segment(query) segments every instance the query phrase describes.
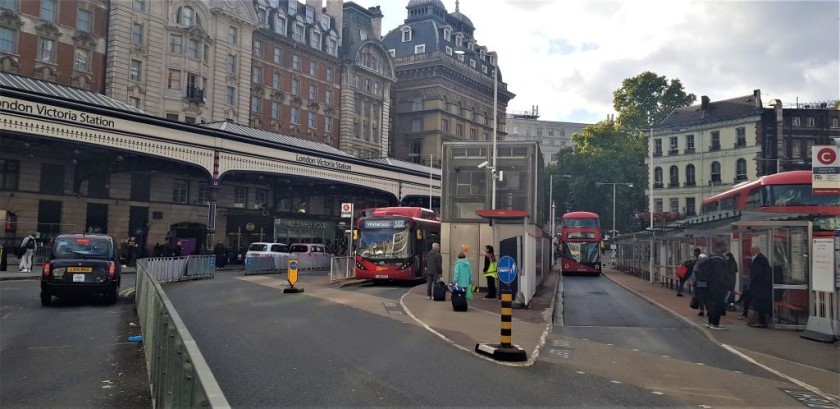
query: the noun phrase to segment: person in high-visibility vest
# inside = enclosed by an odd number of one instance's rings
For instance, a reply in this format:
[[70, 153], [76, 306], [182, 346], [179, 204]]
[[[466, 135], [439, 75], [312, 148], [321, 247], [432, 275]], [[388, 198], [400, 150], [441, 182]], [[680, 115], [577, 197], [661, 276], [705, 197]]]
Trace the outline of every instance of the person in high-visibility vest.
[[496, 280], [498, 279], [497, 266], [498, 265], [496, 257], [494, 253], [494, 247], [491, 245], [485, 245], [485, 254], [483, 272], [483, 276], [487, 278], [487, 295], [483, 298], [487, 299], [492, 298], [497, 298]]

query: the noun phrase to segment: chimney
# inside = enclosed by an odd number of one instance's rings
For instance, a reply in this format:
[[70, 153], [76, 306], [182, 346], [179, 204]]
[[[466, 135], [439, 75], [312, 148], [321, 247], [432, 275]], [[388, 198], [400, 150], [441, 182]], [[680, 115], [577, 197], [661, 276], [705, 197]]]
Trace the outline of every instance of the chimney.
[[339, 35], [338, 43], [341, 44], [342, 31], [343, 27], [343, 0], [326, 0], [326, 12], [329, 16], [333, 17], [335, 24], [335, 29]]
[[764, 108], [763, 107], [763, 106], [761, 98], [761, 93], [760, 89], [757, 89], [753, 91], [753, 92], [755, 103], [755, 108], [760, 109]]
[[368, 9], [372, 16], [371, 20], [371, 24], [374, 38], [378, 40], [382, 40], [382, 21], [383, 15], [381, 12], [380, 6], [376, 6], [368, 8]]
[[704, 95], [702, 96], [701, 97], [701, 111], [705, 112], [708, 111], [710, 103], [709, 97]]

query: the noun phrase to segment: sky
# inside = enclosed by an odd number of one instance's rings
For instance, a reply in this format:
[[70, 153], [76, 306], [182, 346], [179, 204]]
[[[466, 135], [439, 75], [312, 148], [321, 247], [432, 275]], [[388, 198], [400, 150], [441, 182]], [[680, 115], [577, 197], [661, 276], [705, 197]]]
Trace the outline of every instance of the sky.
[[[840, 0], [792, 1], [629, 0], [460, 0], [460, 12], [471, 19], [476, 28], [474, 35], [478, 44], [498, 53], [500, 72], [515, 97], [508, 106], [507, 113], [525, 113], [538, 106], [541, 120], [595, 123], [614, 113], [612, 95], [625, 79], [649, 70], [670, 80], [679, 79], [687, 93], [696, 94], [698, 105], [702, 94], [715, 101], [753, 94], [753, 90], [760, 89], [764, 105], [768, 107], [771, 100], [780, 99], [784, 105], [830, 101], [840, 99]], [[408, 0], [353, 0], [364, 7], [379, 5], [383, 14], [382, 35], [404, 23]], [[442, 0], [449, 13], [455, 12], [455, 0]]]

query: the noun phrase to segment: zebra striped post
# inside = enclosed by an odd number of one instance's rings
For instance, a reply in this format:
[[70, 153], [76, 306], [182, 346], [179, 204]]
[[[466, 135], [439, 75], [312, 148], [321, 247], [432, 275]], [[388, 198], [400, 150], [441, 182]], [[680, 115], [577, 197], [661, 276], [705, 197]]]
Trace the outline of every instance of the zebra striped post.
[[507, 285], [503, 285], [501, 296], [501, 321], [500, 344], [486, 344], [482, 343], [476, 344], [475, 351], [499, 361], [516, 362], [527, 361], [527, 353], [517, 345], [512, 344], [512, 293]]
[[501, 332], [500, 343], [501, 347], [508, 348], [512, 347], [511, 343], [512, 335], [512, 295], [510, 291], [504, 290], [501, 295]]

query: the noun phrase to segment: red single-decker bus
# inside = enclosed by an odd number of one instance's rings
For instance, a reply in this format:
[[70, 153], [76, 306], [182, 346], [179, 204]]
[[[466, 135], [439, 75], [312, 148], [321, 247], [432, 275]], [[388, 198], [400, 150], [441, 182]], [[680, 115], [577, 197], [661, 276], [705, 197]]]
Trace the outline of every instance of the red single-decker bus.
[[432, 210], [414, 207], [389, 207], [375, 209], [370, 216], [362, 218], [357, 223], [358, 237], [355, 247], [355, 277], [359, 279], [384, 280], [415, 280], [423, 278], [425, 270], [426, 254], [432, 249], [432, 243], [440, 242], [440, 221]]

